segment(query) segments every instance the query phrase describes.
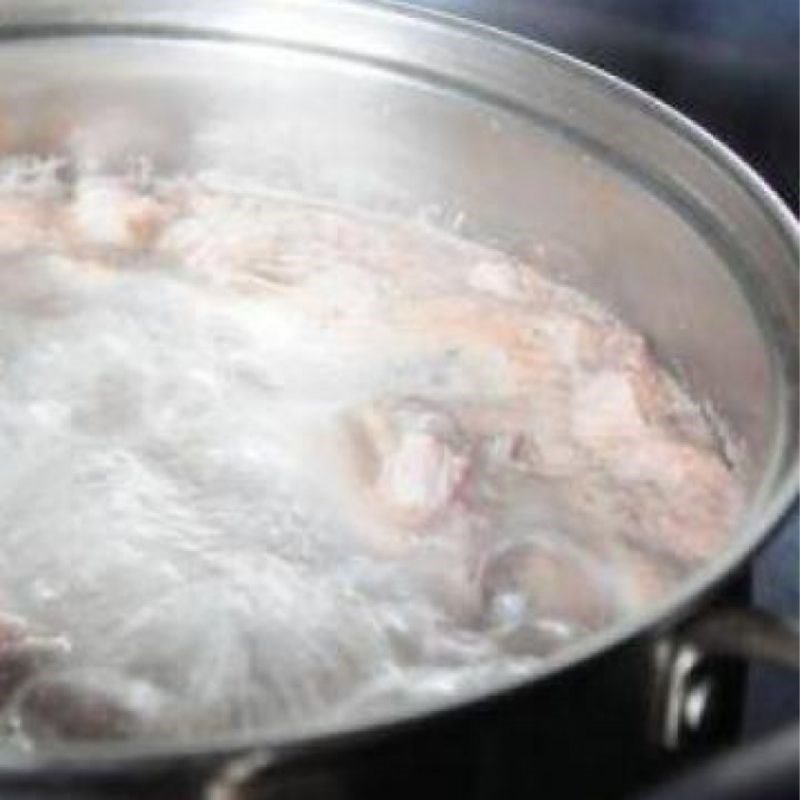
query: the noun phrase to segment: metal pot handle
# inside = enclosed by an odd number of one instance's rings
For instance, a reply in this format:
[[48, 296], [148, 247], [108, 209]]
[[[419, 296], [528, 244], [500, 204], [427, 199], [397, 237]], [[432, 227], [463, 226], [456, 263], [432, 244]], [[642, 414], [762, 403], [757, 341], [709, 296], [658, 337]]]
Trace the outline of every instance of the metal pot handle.
[[713, 610], [691, 623], [683, 633], [685, 642], [710, 656], [729, 656], [796, 670], [800, 669], [800, 638], [797, 626], [793, 621], [779, 618], [758, 609], [746, 608], [723, 608]]
[[715, 666], [722, 660], [762, 664], [793, 670], [800, 670], [800, 634], [796, 623], [754, 608], [719, 607], [707, 611], [688, 623], [667, 641], [659, 644], [657, 654], [661, 687], [657, 692], [656, 737], [667, 751], [677, 751], [701, 728], [708, 710], [713, 704]]
[[[683, 627], [670, 641], [660, 643], [657, 650], [661, 676], [661, 691], [657, 691], [656, 735], [661, 746], [667, 751], [687, 750], [713, 714], [715, 681], [724, 662], [757, 663], [792, 670], [800, 670], [800, 637], [796, 623], [753, 608], [719, 607], [706, 611]], [[797, 753], [798, 727], [790, 725], [774, 734], [734, 748], [642, 796], [637, 800], [692, 800], [700, 797], [716, 800], [763, 800], [785, 798], [786, 787], [796, 787], [798, 770]]]

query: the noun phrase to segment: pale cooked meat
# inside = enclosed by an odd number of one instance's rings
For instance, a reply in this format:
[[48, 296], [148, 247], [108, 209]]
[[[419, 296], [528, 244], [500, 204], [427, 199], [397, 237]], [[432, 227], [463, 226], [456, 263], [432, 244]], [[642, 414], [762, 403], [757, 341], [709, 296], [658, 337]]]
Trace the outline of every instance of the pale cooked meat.
[[360, 462], [357, 467], [369, 489], [372, 501], [392, 520], [405, 527], [422, 528], [448, 512], [456, 500], [459, 489], [466, 480], [470, 459], [468, 441], [455, 422], [446, 412], [417, 401], [407, 400], [366, 409], [357, 423], [360, 429], [355, 438], [363, 451], [355, 456]]
[[726, 545], [742, 503], [738, 453], [719, 454], [710, 422], [657, 360], [645, 340], [591, 300], [542, 277], [531, 265], [424, 227], [184, 177], [174, 179], [76, 172], [62, 185], [53, 164], [38, 181], [29, 162], [15, 182], [13, 163], [0, 165], [0, 446], [15, 454], [0, 474], [0, 578], [5, 606], [27, 620], [20, 628], [0, 620], [0, 704], [8, 727], [26, 747], [81, 739], [211, 735], [249, 728], [306, 728], [454, 697], [462, 690], [534, 671], [542, 658], [663, 599], [683, 577]]
[[10, 194], [6, 196], [0, 195], [0, 256], [5, 257], [39, 246], [48, 239], [48, 214], [40, 199]]
[[63, 228], [63, 236], [66, 242], [88, 255], [100, 248], [110, 248], [126, 251], [142, 250], [158, 238], [172, 211], [166, 204], [116, 180], [101, 176], [89, 176], [79, 180], [74, 188], [70, 202], [64, 206], [59, 221]]

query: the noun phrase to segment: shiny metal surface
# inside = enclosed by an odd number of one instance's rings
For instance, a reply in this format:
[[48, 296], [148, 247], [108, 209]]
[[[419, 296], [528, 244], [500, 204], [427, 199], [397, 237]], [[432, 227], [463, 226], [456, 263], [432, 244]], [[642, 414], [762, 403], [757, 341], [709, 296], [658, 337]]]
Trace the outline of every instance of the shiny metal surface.
[[800, 649], [796, 622], [777, 618], [759, 609], [724, 606], [702, 611], [698, 618], [684, 626], [670, 639], [665, 638], [658, 647], [658, 669], [662, 675], [663, 689], [654, 693], [654, 719], [655, 735], [666, 749], [674, 751], [691, 747], [692, 742], [705, 734], [707, 726], [712, 729], [719, 711], [718, 683], [736, 661], [771, 666], [794, 672], [800, 671]]
[[796, 670], [800, 669], [800, 648], [798, 644], [798, 632], [796, 623], [785, 620], [777, 620], [771, 616], [753, 609], [723, 609], [710, 612], [689, 628], [685, 634], [686, 640], [708, 655], [734, 657], [757, 660], [779, 667]]
[[798, 97], [800, 93], [800, 76], [796, 68], [800, 34], [800, 13], [794, 0], [761, 0], [756, 7], [750, 0], [695, 0], [636, 2], [629, 0], [403, 0], [409, 4], [458, 14], [547, 44], [600, 67], [656, 95], [711, 131], [754, 167], [798, 214]]
[[[294, 0], [177, 3], [142, 0], [91, 3], [43, 0], [35, 4], [7, 1], [0, 10], [0, 149], [10, 152], [61, 153], [112, 164], [145, 154], [163, 172], [206, 170], [249, 178], [277, 189], [362, 208], [416, 217], [517, 254], [600, 298], [650, 338], [660, 356], [726, 419], [751, 452], [751, 503], [733, 545], [668, 602], [634, 624], [613, 630], [554, 660], [538, 681], [649, 631], [666, 628], [733, 571], [761, 544], [797, 489], [797, 229], [789, 214], [748, 168], [692, 124], [650, 98], [593, 69], [551, 51], [482, 28], [421, 13], [395, 11], [381, 4]], [[64, 755], [71, 762], [138, 757], [143, 752], [111, 746]], [[239, 748], [260, 740], [254, 736], [238, 742], [197, 743], [197, 750]], [[40, 767], [34, 760], [5, 767]]]

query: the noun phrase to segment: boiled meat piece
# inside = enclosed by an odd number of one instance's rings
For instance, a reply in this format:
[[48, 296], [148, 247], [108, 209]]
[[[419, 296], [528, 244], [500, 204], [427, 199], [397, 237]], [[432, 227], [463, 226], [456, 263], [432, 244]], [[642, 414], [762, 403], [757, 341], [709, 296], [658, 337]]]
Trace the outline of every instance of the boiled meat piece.
[[488, 624], [495, 634], [502, 637], [506, 645], [517, 651], [546, 654], [581, 634], [601, 628], [613, 619], [619, 608], [618, 586], [615, 582], [613, 570], [607, 570], [599, 559], [577, 549], [564, 535], [555, 531], [544, 532], [502, 545], [487, 553], [480, 574]]
[[164, 695], [144, 681], [127, 678], [108, 669], [93, 669], [83, 670], [74, 668], [47, 672], [29, 682], [16, 699], [10, 713], [10, 719], [26, 739], [40, 745], [70, 741], [89, 741], [127, 738], [151, 730], [156, 719], [169, 713], [168, 702]]
[[46, 635], [35, 631], [21, 619], [8, 615], [1, 615], [0, 620], [0, 709], [11, 698], [16, 690], [40, 670], [66, 657], [70, 651], [70, 646], [65, 636]]
[[99, 176], [83, 177], [74, 188], [74, 197], [63, 210], [61, 221], [66, 239], [78, 253], [90, 255], [99, 248], [110, 248], [121, 251], [139, 251], [152, 244], [160, 234], [171, 214], [171, 209], [164, 203], [126, 186], [118, 181]]
[[367, 497], [379, 514], [390, 522], [406, 528], [421, 529], [441, 518], [452, 508], [467, 477], [470, 460], [470, 444], [454, 419], [446, 413], [426, 403], [411, 399], [380, 404], [365, 410], [351, 423], [353, 451], [356, 471]]
[[3, 257], [20, 253], [31, 248], [40, 247], [49, 240], [48, 210], [40, 198], [15, 195], [4, 196], [0, 195], [0, 256]]

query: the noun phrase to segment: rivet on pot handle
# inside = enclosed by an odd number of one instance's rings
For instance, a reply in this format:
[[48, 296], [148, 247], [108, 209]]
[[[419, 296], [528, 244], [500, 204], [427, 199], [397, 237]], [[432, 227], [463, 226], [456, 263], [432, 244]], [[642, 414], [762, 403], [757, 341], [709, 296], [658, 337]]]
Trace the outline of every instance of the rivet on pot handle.
[[656, 656], [661, 676], [661, 691], [657, 692], [659, 706], [656, 710], [656, 738], [665, 749], [672, 751], [679, 749], [703, 728], [710, 710], [714, 708], [717, 680], [715, 666], [721, 658], [765, 664], [795, 670], [800, 669], [800, 638], [796, 624], [773, 616], [757, 609], [737, 608], [719, 608], [708, 611], [689, 623], [673, 638], [658, 645]]

